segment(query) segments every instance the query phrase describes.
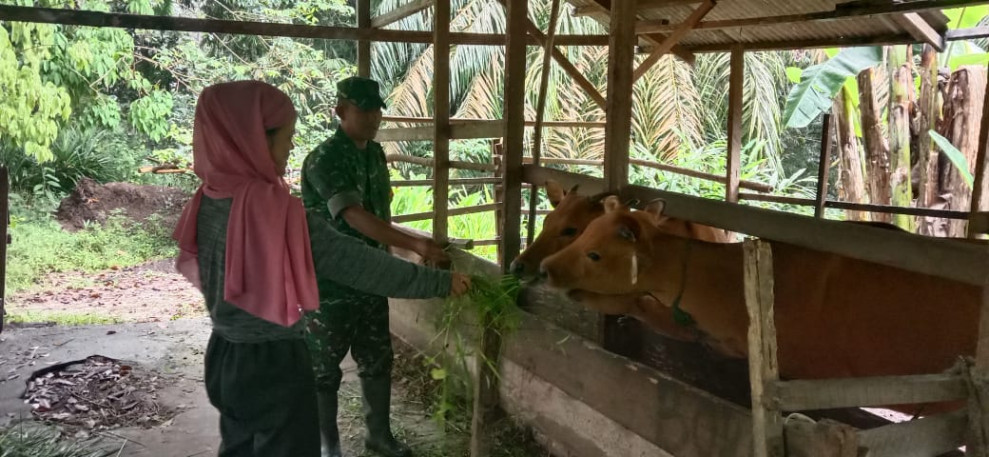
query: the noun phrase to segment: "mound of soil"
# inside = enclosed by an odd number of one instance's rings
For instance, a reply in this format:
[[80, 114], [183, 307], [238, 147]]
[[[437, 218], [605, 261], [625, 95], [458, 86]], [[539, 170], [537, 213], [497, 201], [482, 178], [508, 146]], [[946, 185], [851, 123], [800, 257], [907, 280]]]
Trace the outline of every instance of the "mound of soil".
[[80, 180], [72, 194], [63, 199], [57, 211], [56, 216], [66, 230], [72, 231], [82, 229], [86, 222], [104, 224], [108, 218], [117, 212], [131, 220], [141, 222], [146, 221], [151, 215], [159, 215], [162, 219], [158, 223], [170, 228], [178, 222], [183, 206], [192, 195], [180, 189], [160, 186], [145, 186], [128, 183], [112, 183], [102, 184], [87, 178]]

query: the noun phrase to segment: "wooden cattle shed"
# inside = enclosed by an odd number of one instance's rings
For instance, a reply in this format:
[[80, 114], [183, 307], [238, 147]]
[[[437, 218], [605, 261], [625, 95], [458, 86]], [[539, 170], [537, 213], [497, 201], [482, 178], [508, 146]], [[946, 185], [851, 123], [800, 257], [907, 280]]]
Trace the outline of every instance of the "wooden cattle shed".
[[[609, 35], [563, 35], [541, 30], [529, 20], [526, 0], [494, 0], [506, 5], [506, 34], [451, 33], [449, 1], [413, 0], [394, 11], [372, 17], [369, 0], [357, 0], [358, 28], [330, 27], [104, 13], [2, 5], [0, 20], [92, 26], [352, 40], [358, 41], [358, 73], [370, 75], [371, 42], [432, 43], [435, 48], [434, 119], [389, 117], [391, 123], [425, 124], [381, 130], [381, 141], [433, 140], [433, 159], [396, 157], [392, 160], [432, 165], [434, 173], [431, 181], [394, 184], [433, 186], [435, 202], [447, 201], [451, 167], [492, 172], [493, 176], [471, 182], [499, 186], [498, 203], [454, 211], [441, 204], [430, 214], [398, 216], [395, 221], [432, 218], [435, 239], [448, 240], [447, 217], [473, 211], [498, 211], [502, 223], [499, 240], [500, 267], [465, 254], [456, 256], [461, 267], [498, 275], [519, 252], [522, 245], [523, 186], [534, 190], [549, 178], [593, 192], [606, 190], [643, 201], [664, 198], [668, 215], [737, 232], [981, 286], [989, 293], [989, 255], [985, 247], [740, 205], [739, 200], [769, 200], [774, 197], [740, 191], [745, 188], [762, 193], [771, 189], [739, 180], [744, 52], [770, 49], [920, 43], [942, 50], [946, 41], [989, 36], [989, 28], [949, 31], [941, 9], [989, 3], [985, 0], [865, 0], [846, 2], [831, 0], [568, 0], [573, 14], [587, 15], [609, 26]], [[746, 296], [752, 318], [749, 336], [752, 410], [717, 397], [609, 349], [617, 321], [592, 316], [591, 331], [558, 326], [547, 313], [526, 313], [522, 328], [510, 335], [483, 334], [480, 351], [500, 353], [500, 375], [478, 366], [472, 455], [488, 455], [492, 444], [482, 431], [498, 405], [533, 427], [544, 443], [558, 455], [589, 456], [665, 455], [682, 456], [934, 456], [965, 446], [970, 455], [989, 456], [985, 381], [989, 355], [989, 294], [984, 299], [980, 340], [974, 363], [955, 373], [904, 377], [818, 381], [780, 381], [776, 372], [775, 335], [772, 317], [772, 262], [767, 242], [746, 240]], [[644, 165], [726, 183], [725, 200], [719, 201], [628, 185], [632, 99], [627, 96], [636, 79], [669, 52], [688, 62], [702, 52], [730, 52], [728, 167], [723, 177], [652, 163]], [[506, 46], [504, 113], [499, 120], [450, 119], [450, 48], [459, 45]], [[542, 121], [547, 75], [539, 88], [525, 88], [526, 47], [538, 46], [606, 111], [606, 123]], [[785, 420], [781, 412], [944, 400], [968, 399], [970, 407], [963, 411], [865, 430], [829, 421], [811, 422]], [[539, 155], [538, 136], [545, 128], [604, 127], [606, 147], [602, 179], [550, 169]], [[972, 211], [941, 211], [828, 201], [820, 184], [816, 200], [797, 202], [815, 206], [820, 217], [824, 207], [966, 219], [972, 234], [989, 231], [988, 217], [982, 210], [989, 117], [984, 115], [980, 137]], [[392, 333], [423, 349], [433, 350], [431, 318], [440, 308], [433, 300], [392, 306]], [[609, 46], [608, 85], [603, 95], [571, 64], [557, 46]], [[450, 140], [500, 137], [502, 154], [498, 165], [451, 161]], [[388, 30], [389, 24], [432, 7], [433, 31]], [[525, 90], [539, 90], [540, 101], [534, 121], [524, 118]], [[536, 291], [526, 294], [531, 308], [561, 299]], [[534, 126], [537, 139], [530, 155], [524, 158], [526, 126]], [[824, 147], [820, 178], [826, 184], [828, 147]], [[561, 13], [560, 0], [553, 0], [552, 25]]]

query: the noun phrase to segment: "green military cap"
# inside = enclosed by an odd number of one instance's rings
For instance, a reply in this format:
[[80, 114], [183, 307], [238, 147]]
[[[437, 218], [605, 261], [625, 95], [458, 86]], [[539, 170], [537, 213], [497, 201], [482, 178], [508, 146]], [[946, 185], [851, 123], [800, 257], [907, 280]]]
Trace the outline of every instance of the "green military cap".
[[379, 82], [368, 78], [353, 76], [342, 80], [337, 83], [337, 95], [339, 100], [347, 100], [353, 103], [361, 109], [367, 111], [386, 107], [385, 103], [379, 93]]

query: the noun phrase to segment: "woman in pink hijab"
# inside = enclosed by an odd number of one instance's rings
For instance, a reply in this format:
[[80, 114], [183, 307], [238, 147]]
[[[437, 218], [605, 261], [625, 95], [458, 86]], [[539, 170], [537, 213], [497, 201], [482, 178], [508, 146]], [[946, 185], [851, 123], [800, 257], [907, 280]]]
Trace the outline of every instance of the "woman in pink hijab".
[[[213, 327], [205, 358], [205, 381], [210, 402], [221, 412], [219, 457], [316, 457], [320, 455], [319, 425], [311, 360], [303, 336], [301, 314], [319, 308], [315, 272], [332, 275], [334, 280], [360, 290], [394, 297], [423, 298], [462, 294], [471, 284], [466, 276], [411, 264], [369, 247], [306, 215], [300, 200], [292, 196], [283, 179], [295, 129], [296, 112], [289, 97], [271, 85], [253, 80], [216, 84], [203, 90], [197, 103], [193, 136], [194, 170], [203, 183], [185, 208], [174, 233], [181, 249], [176, 268], [203, 292]], [[310, 230], [315, 231], [317, 244], [311, 244]], [[314, 265], [312, 251], [317, 250], [319, 263]]]

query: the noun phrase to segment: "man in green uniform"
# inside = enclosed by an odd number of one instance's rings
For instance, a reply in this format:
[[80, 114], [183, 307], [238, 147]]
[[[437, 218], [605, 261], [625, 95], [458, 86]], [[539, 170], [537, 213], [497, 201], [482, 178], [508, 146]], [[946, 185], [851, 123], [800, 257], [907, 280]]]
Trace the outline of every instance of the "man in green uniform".
[[[430, 239], [417, 237], [395, 229], [390, 222], [391, 191], [385, 156], [380, 144], [373, 141], [381, 122], [381, 109], [386, 106], [379, 93], [378, 82], [366, 78], [350, 77], [337, 83], [338, 103], [335, 110], [341, 122], [337, 131], [307, 156], [302, 168], [302, 192], [304, 205], [312, 217], [324, 217], [341, 232], [357, 237], [372, 247], [383, 249], [393, 246], [417, 252], [428, 262], [439, 263], [450, 261], [442, 249]], [[388, 303], [385, 297], [361, 292], [318, 275], [320, 310], [309, 314], [307, 338], [312, 355], [316, 379], [324, 457], [340, 456], [339, 438], [336, 421], [338, 390], [342, 376], [340, 364], [349, 349], [358, 365], [363, 395], [367, 428], [366, 447], [384, 456], [404, 457], [412, 455], [410, 449], [392, 436], [389, 420], [392, 363], [393, 357], [388, 319]]]

